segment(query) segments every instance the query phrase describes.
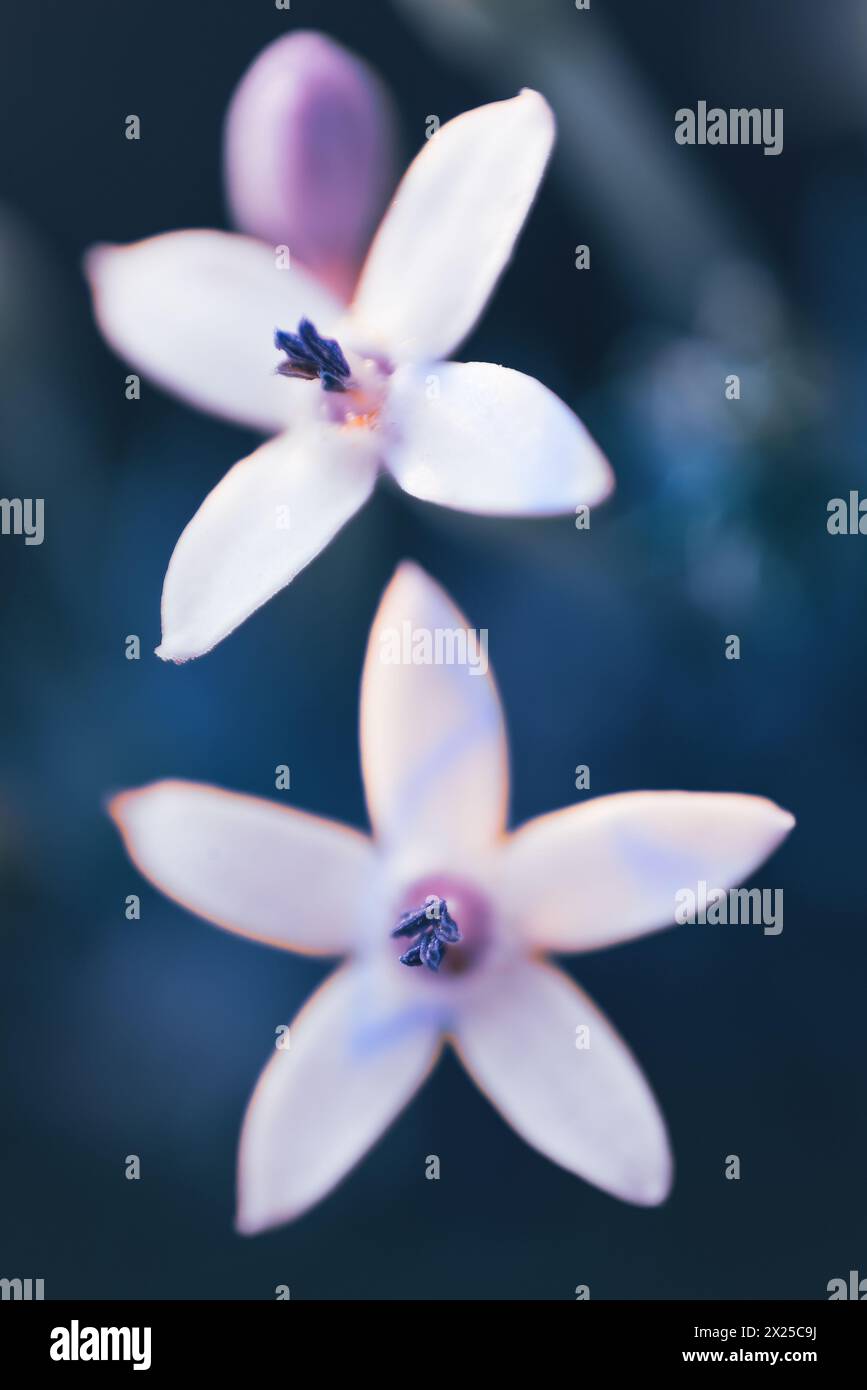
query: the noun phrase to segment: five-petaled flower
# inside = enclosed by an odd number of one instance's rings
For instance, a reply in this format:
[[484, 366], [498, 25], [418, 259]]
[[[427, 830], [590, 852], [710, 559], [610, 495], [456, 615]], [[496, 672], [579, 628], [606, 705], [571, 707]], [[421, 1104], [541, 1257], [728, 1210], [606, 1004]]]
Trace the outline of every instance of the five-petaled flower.
[[553, 515], [602, 501], [613, 485], [609, 464], [577, 416], [539, 381], [501, 365], [444, 361], [475, 325], [512, 251], [541, 181], [554, 139], [553, 113], [539, 93], [526, 89], [514, 98], [477, 108], [443, 125], [410, 165], [372, 243], [350, 306], [345, 306], [298, 264], [282, 270], [274, 248], [247, 237], [213, 231], [167, 233], [124, 248], [98, 246], [87, 261], [98, 323], [114, 349], [155, 380], [199, 406], [276, 436], [232, 468], [201, 505], [176, 544], [163, 588], [161, 657], [180, 662], [207, 652], [292, 579], [363, 505], [383, 468], [412, 496], [466, 511], [499, 515]]
[[[110, 807], [135, 865], [169, 897], [224, 928], [285, 948], [350, 958], [311, 998], [290, 1027], [291, 1046], [274, 1051], [248, 1108], [240, 1143], [238, 1229], [253, 1234], [301, 1214], [342, 1180], [414, 1094], [449, 1037], [473, 1078], [522, 1137], [552, 1160], [618, 1197], [648, 1206], [665, 1200], [673, 1171], [665, 1126], [651, 1091], [627, 1047], [589, 998], [564, 973], [536, 958], [539, 951], [580, 952], [628, 940], [673, 923], [677, 890], [701, 878], [725, 886], [742, 881], [779, 845], [794, 823], [791, 815], [764, 798], [738, 794], [643, 792], [606, 796], [543, 816], [507, 834], [508, 762], [502, 711], [493, 680], [472, 678], [467, 665], [398, 665], [382, 661], [380, 634], [407, 621], [417, 628], [466, 626], [446, 595], [417, 566], [403, 564], [382, 599], [368, 645], [361, 690], [361, 761], [373, 836], [253, 797], [167, 780], [117, 797]], [[431, 936], [427, 923], [443, 925], [449, 952], [430, 969], [405, 969], [400, 957], [409, 935]]]

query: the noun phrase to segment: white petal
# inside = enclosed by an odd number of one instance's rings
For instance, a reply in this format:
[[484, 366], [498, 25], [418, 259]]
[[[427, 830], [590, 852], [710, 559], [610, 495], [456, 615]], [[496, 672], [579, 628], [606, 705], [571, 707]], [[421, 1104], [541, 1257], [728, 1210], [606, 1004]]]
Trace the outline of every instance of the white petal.
[[325, 955], [343, 952], [353, 944], [355, 911], [370, 887], [374, 869], [374, 851], [368, 838], [350, 828], [258, 798], [190, 782], [167, 780], [116, 796], [108, 807], [135, 865], [159, 890], [189, 910], [224, 928], [276, 946]]
[[602, 501], [614, 484], [608, 462], [578, 417], [556, 395], [532, 378], [514, 370], [486, 363], [438, 363], [402, 366], [392, 375], [382, 426], [389, 431], [388, 464], [403, 489], [424, 500], [464, 510], [495, 515], [557, 514]]
[[473, 1008], [467, 1009], [457, 1025], [455, 1043], [469, 1073], [511, 1125], [529, 1143], [553, 1161], [618, 1197], [643, 1205], [654, 1205], [664, 1200], [671, 1186], [672, 1162], [664, 1123], [648, 1084], [627, 1047], [592, 1001], [557, 969], [538, 963], [521, 962], [513, 965]]
[[771, 801], [750, 795], [679, 792], [636, 792], [600, 798], [535, 819], [519, 829], [507, 843], [502, 859], [500, 884], [503, 900], [529, 941], [544, 948], [565, 951], [593, 949], [629, 939], [674, 923], [679, 890], [696, 890], [699, 881], [724, 889], [742, 882], [777, 848], [794, 824], [794, 818]]
[[[508, 793], [507, 749], [501, 707], [492, 676], [486, 670], [486, 638], [468, 635], [468, 623], [446, 594], [417, 565], [402, 563], [383, 596], [370, 634], [362, 682], [361, 709], [361, 755], [369, 814], [378, 838], [390, 849], [398, 846], [410, 857], [416, 848], [429, 860], [442, 856], [440, 867], [489, 848], [505, 828]], [[413, 663], [412, 656], [442, 659]]]
[[167, 570], [162, 597], [162, 644], [156, 651], [164, 660], [183, 661], [203, 654], [230, 633], [308, 564], [367, 500], [376, 479], [377, 461], [368, 434], [362, 430], [344, 431], [335, 426], [308, 426], [306, 430], [276, 437], [234, 466], [210, 493], [180, 537]]
[[432, 137], [408, 169], [372, 245], [354, 300], [355, 339], [382, 351], [395, 362], [448, 356], [476, 323], [509, 257], [536, 193], [554, 141], [554, 118], [541, 95], [526, 89], [518, 97], [472, 110], [447, 123]]
[[165, 234], [122, 247], [96, 246], [85, 260], [99, 327], [116, 352], [156, 382], [200, 408], [268, 433], [284, 428], [292, 416], [300, 394], [316, 389], [310, 384], [275, 376], [275, 369], [281, 359], [273, 343], [275, 327], [294, 331], [301, 316], [307, 315], [323, 333], [338, 320], [342, 307], [302, 268], [279, 269], [275, 249], [250, 238], [213, 231], [197, 230]]
[[441, 1043], [435, 1026], [420, 1026], [387, 1046], [365, 1046], [357, 1038], [356, 1021], [363, 1008], [364, 972], [351, 965], [330, 978], [308, 1002], [289, 1028], [289, 1046], [277, 1050], [261, 1076], [245, 1117], [239, 1153], [237, 1227], [243, 1234], [254, 1234], [296, 1217], [326, 1195], [356, 1164], [413, 1096], [436, 1060]]

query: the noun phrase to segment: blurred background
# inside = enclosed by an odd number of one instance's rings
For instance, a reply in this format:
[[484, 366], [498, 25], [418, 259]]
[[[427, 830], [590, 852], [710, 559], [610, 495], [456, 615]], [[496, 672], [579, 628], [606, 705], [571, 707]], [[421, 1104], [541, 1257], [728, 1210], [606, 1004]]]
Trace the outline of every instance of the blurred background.
[[[867, 392], [867, 18], [861, 0], [708, 3], [612, 0], [578, 13], [570, 0], [294, 1], [290, 5], [151, 0], [145, 10], [93, 0], [83, 8], [36, 0], [6, 13], [0, 73], [0, 496], [46, 498], [45, 544], [0, 536], [0, 1027], [3, 1033], [0, 1276], [45, 1278], [47, 1297], [270, 1298], [281, 1283], [297, 1298], [571, 1298], [580, 1283], [596, 1298], [825, 1298], [827, 1280], [867, 1266], [864, 1075], [866, 539], [827, 534], [827, 501], [867, 487]], [[356, 736], [358, 680], [366, 636], [382, 587], [404, 555], [429, 568], [489, 639], [513, 743], [513, 823], [585, 796], [639, 788], [730, 790], [768, 795], [796, 813], [799, 827], [755, 882], [785, 890], [783, 935], [748, 926], [682, 928], [568, 963], [642, 1059], [670, 1125], [679, 1172], [672, 1198], [658, 1211], [623, 1206], [548, 1163], [509, 1131], [448, 1054], [412, 1107], [337, 1192], [296, 1224], [250, 1241], [232, 1233], [236, 1141], [245, 1104], [275, 1035], [329, 968], [214, 931], [161, 898], [132, 869], [103, 810], [106, 794], [165, 775], [206, 780], [365, 825]], [[210, 656], [178, 669], [157, 661], [160, 586], [174, 542], [200, 500], [256, 438], [185, 407], [143, 380], [141, 401], [124, 398], [128, 369], [99, 340], [79, 265], [86, 247], [184, 227], [233, 225], [224, 169], [224, 118], [235, 87], [265, 44], [314, 27], [368, 61], [392, 96], [398, 167], [423, 144], [427, 120], [538, 86], [558, 112], [558, 153], [499, 292], [460, 357], [506, 363], [542, 379], [580, 412], [612, 460], [619, 487], [585, 532], [562, 520], [499, 523], [416, 504], [385, 486], [314, 564]], [[677, 147], [673, 112], [703, 99], [714, 105], [784, 108], [784, 149]], [[387, 199], [395, 177], [383, 156], [376, 197]], [[274, 792], [274, 767], [291, 765], [291, 792]], [[574, 790], [576, 764], [591, 767], [590, 793]], [[141, 894], [142, 920], [125, 920], [128, 893]], [[126, 1155], [141, 1156], [142, 1180], [124, 1179]], [[741, 636], [741, 661], [724, 659], [726, 635]], [[740, 375], [741, 401], [724, 399], [725, 376]], [[141, 636], [142, 660], [125, 660], [126, 635]], [[441, 1181], [423, 1179], [429, 1153], [441, 1156]], [[728, 1154], [741, 1156], [741, 1181], [724, 1180]], [[141, 140], [124, 138], [127, 114], [141, 116]], [[574, 268], [577, 245], [590, 245], [591, 269]]]

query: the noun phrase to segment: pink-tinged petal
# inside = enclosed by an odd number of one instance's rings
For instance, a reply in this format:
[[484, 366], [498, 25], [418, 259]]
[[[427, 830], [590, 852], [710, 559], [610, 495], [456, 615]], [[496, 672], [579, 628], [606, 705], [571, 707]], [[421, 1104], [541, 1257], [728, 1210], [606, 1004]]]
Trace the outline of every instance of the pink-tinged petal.
[[379, 467], [368, 432], [323, 425], [276, 437], [234, 466], [208, 496], [179, 538], [167, 570], [162, 597], [162, 642], [156, 653], [164, 659], [180, 662], [202, 655], [221, 641], [308, 564], [368, 499]]
[[244, 1120], [239, 1153], [237, 1230], [252, 1235], [295, 1218], [324, 1197], [352, 1169], [407, 1104], [432, 1068], [440, 1049], [440, 1031], [432, 1024], [420, 1024], [387, 1045], [369, 1045], [361, 1042], [356, 1020], [364, 1011], [365, 970], [352, 964], [331, 977], [307, 1003], [288, 1030], [289, 1046], [277, 1050], [261, 1076]]
[[273, 246], [286, 243], [294, 257], [343, 298], [348, 296], [395, 179], [395, 118], [390, 100], [371, 68], [323, 34], [302, 31], [279, 38], [264, 49], [245, 74], [231, 100], [225, 128], [225, 169], [228, 200], [235, 225]]
[[369, 638], [362, 683], [360, 731], [362, 765], [369, 815], [377, 836], [389, 851], [399, 851], [409, 861], [417, 852], [428, 860], [427, 867], [444, 868], [488, 850], [505, 829], [508, 794], [507, 746], [500, 700], [487, 664], [487, 636], [473, 635], [466, 620], [443, 590], [413, 563], [401, 564], [382, 598]]
[[751, 795], [683, 792], [636, 792], [603, 797], [532, 820], [510, 837], [502, 857], [500, 883], [503, 902], [526, 938], [536, 946], [557, 951], [576, 951], [608, 946], [675, 923], [678, 893], [704, 880], [710, 887], [731, 888], [744, 880], [773, 853], [794, 825], [794, 817], [769, 800]]
[[329, 956], [351, 948], [358, 904], [370, 890], [376, 858], [369, 838], [347, 827], [258, 798], [191, 782], [166, 780], [115, 796], [108, 808], [134, 864], [160, 891], [190, 911], [223, 928], [283, 948]]
[[293, 331], [304, 314], [324, 333], [339, 319], [341, 305], [300, 266], [280, 269], [273, 248], [245, 237], [207, 230], [169, 233], [126, 246], [96, 246], [85, 258], [97, 322], [104, 336], [118, 354], [158, 384], [201, 409], [268, 433], [286, 427], [307, 384], [274, 375], [281, 357], [273, 345], [275, 327]]
[[473, 109], [442, 126], [411, 164], [378, 231], [362, 273], [353, 306], [355, 341], [379, 350], [394, 362], [447, 357], [474, 326], [507, 262], [537, 192], [554, 140], [554, 117], [541, 95], [525, 88], [518, 97]]
[[617, 1197], [642, 1205], [658, 1205], [669, 1193], [672, 1177], [672, 1160], [664, 1122], [649, 1086], [628, 1048], [593, 1002], [560, 971], [543, 964], [524, 961], [512, 965], [473, 1006], [459, 1015], [454, 1041], [462, 1061], [478, 1085], [522, 1138], [556, 1163]]
[[606, 459], [578, 417], [560, 399], [533, 378], [504, 367], [483, 363], [404, 364], [392, 376], [382, 422], [390, 434], [387, 463], [402, 487], [413, 496], [453, 508], [494, 515], [552, 514], [573, 511], [577, 505], [599, 503], [611, 490], [614, 479]]

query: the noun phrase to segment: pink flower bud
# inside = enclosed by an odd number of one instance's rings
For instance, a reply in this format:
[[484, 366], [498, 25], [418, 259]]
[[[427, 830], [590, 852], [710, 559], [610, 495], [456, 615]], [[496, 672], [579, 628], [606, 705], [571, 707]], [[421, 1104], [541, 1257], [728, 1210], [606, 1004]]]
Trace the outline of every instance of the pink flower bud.
[[350, 294], [366, 249], [395, 181], [395, 125], [390, 98], [371, 68], [329, 38], [309, 30], [282, 37], [265, 48], [246, 72], [232, 98], [226, 118], [224, 149], [225, 173], [230, 214], [237, 227], [274, 245], [288, 245], [290, 254], [343, 297]]

